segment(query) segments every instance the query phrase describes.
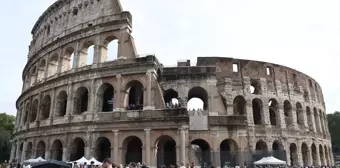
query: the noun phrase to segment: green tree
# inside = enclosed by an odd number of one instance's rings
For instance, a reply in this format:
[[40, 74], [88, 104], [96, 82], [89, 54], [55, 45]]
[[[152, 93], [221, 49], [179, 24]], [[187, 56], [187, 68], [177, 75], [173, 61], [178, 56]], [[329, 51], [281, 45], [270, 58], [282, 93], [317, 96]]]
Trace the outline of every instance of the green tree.
[[340, 135], [338, 131], [338, 130], [340, 127], [340, 112], [336, 111], [338, 112], [336, 112], [332, 114], [327, 114], [328, 120], [329, 131], [331, 135], [332, 141], [333, 153], [340, 153]]
[[11, 135], [13, 134], [14, 128], [15, 117], [10, 115], [8, 115], [5, 113], [1, 113], [0, 116], [0, 163], [5, 161], [6, 160], [8, 161], [10, 157], [11, 145]]

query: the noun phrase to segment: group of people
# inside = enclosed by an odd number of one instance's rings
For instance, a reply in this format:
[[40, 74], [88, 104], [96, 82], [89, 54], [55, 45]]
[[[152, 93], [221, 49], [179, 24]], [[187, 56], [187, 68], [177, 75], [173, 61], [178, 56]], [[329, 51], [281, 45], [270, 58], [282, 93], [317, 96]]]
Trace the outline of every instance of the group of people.
[[129, 110], [143, 110], [143, 105], [137, 104], [138, 105], [134, 104], [129, 104], [127, 108]]
[[121, 164], [120, 165], [116, 165], [110, 158], [106, 158], [106, 160], [105, 158], [102, 165], [94, 165], [94, 162], [91, 162], [88, 166], [86, 162], [82, 164], [77, 164], [79, 163], [75, 162], [74, 161], [73, 168], [149, 168], [148, 167], [139, 163], [135, 164], [137, 163], [131, 163], [125, 166], [125, 167]]

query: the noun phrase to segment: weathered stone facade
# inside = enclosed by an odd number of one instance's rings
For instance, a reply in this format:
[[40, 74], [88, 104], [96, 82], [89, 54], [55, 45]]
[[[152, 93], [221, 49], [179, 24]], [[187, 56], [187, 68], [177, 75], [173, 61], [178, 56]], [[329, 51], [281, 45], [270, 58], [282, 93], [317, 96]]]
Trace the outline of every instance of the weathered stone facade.
[[[200, 162], [200, 155], [204, 156], [202, 160], [220, 166], [225, 161], [240, 165], [264, 155], [277, 152], [283, 154], [290, 165], [334, 165], [328, 128], [322, 89], [312, 78], [296, 70], [279, 65], [264, 62], [217, 57], [198, 57], [196, 66], [190, 66], [190, 62], [179, 62], [178, 67], [164, 67], [153, 54], [141, 58], [137, 55], [133, 39], [131, 35], [132, 17], [130, 13], [122, 10], [119, 0], [59, 0], [50, 7], [39, 19], [32, 31], [33, 37], [29, 50], [28, 61], [23, 72], [23, 91], [16, 103], [18, 111], [11, 155], [11, 159], [24, 160], [41, 156], [47, 159], [74, 160], [83, 155], [89, 158], [93, 156], [100, 160], [106, 157], [112, 157], [116, 163], [124, 163], [130, 161], [139, 161], [151, 165], [186, 163], [193, 161]], [[200, 115], [186, 109], [187, 103], [193, 96], [202, 99], [204, 103], [204, 108]], [[118, 55], [116, 60], [107, 62], [107, 44], [114, 40], [118, 41]], [[85, 65], [88, 55], [87, 48], [94, 44], [93, 64]], [[180, 107], [170, 108], [166, 105], [173, 97], [178, 99]], [[201, 151], [194, 150], [192, 144], [199, 146]]]

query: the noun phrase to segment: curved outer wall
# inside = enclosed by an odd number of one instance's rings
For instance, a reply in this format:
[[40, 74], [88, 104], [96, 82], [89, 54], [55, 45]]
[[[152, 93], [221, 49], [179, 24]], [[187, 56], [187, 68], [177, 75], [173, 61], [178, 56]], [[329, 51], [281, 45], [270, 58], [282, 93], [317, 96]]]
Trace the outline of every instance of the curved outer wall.
[[[132, 161], [138, 161], [154, 166], [179, 162], [200, 164], [204, 162], [220, 166], [227, 162], [238, 165], [242, 165], [271, 154], [286, 161], [291, 165], [333, 165], [330, 136], [328, 129], [325, 105], [321, 88], [316, 81], [301, 72], [279, 65], [256, 61], [217, 57], [198, 57], [196, 66], [190, 66], [190, 62], [179, 62], [177, 67], [165, 67], [152, 55], [138, 58], [131, 33], [132, 16], [123, 10], [118, 0], [59, 0], [50, 7], [39, 19], [32, 31], [33, 36], [26, 65], [23, 72], [23, 91], [16, 103], [18, 111], [11, 155], [11, 160], [22, 162], [27, 159], [41, 156], [47, 159], [71, 160], [83, 155], [88, 158], [93, 156], [100, 160], [105, 157], [112, 157], [117, 164]], [[204, 109], [197, 111], [186, 110], [187, 102], [194, 97], [204, 100]], [[118, 41], [117, 60], [107, 61], [108, 44], [112, 41]], [[88, 55], [87, 48], [94, 44], [92, 64], [87, 65]], [[177, 98], [180, 106], [169, 106], [169, 101], [173, 98]], [[201, 150], [195, 150], [190, 144], [198, 145]], [[131, 155], [131, 152], [139, 155]]]

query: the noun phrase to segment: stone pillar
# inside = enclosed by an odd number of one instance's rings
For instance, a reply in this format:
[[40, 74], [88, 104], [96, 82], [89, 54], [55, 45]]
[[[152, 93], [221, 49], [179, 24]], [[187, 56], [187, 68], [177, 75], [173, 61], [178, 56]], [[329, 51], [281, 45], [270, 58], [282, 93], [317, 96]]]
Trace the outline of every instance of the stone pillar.
[[299, 128], [297, 120], [298, 120], [297, 115], [296, 106], [294, 105], [292, 105], [292, 111], [291, 111], [293, 127], [294, 129], [298, 130]]
[[71, 115], [72, 115], [73, 107], [73, 98], [74, 100], [73, 95], [73, 87], [72, 83], [69, 83], [67, 87], [67, 103], [66, 112], [66, 116]]
[[184, 163], [186, 163], [187, 160], [185, 159], [189, 156], [186, 155], [186, 144], [187, 146], [186, 141], [186, 128], [180, 128], [180, 155], [181, 159], [180, 161]]
[[153, 100], [152, 93], [152, 79], [153, 71], [148, 71], [146, 74], [146, 79], [147, 83], [146, 90], [146, 103], [144, 103], [145, 105], [143, 109], [154, 109], [155, 107], [154, 108], [154, 103], [151, 101]]
[[[92, 80], [90, 82], [89, 93], [89, 97], [88, 95], [89, 101], [88, 99], [89, 104], [88, 102], [88, 107], [87, 112], [89, 112], [93, 113], [95, 111], [95, 107], [96, 103], [95, 104], [96, 95], [95, 82], [96, 81]], [[97, 109], [100, 110], [102, 109]]]
[[21, 152], [23, 151], [20, 151], [20, 147], [21, 147], [20, 141], [17, 141], [16, 155], [15, 158], [19, 164], [22, 153]]
[[112, 155], [111, 158], [113, 157], [114, 160], [115, 161], [122, 163], [123, 163], [122, 160], [119, 159], [119, 130], [115, 130], [111, 131], [114, 133], [113, 150], [113, 156]]
[[16, 146], [14, 142], [12, 144], [10, 156], [10, 160], [8, 161], [12, 162], [15, 157], [15, 154], [17, 146]]
[[69, 161], [69, 157], [68, 148], [66, 147], [61, 150], [63, 150], [63, 154], [62, 159], [64, 161]]
[[308, 145], [308, 166], [312, 166], [313, 164], [313, 160], [311, 147], [312, 146]]
[[49, 116], [51, 126], [53, 124], [53, 120], [55, 112], [56, 97], [56, 91], [55, 87], [52, 91], [51, 98], [50, 112]]
[[285, 129], [286, 127], [285, 117], [284, 112], [283, 105], [279, 105], [279, 109], [278, 107], [279, 113], [279, 121], [281, 129]]
[[85, 158], [90, 159], [91, 157], [91, 147], [87, 146], [84, 148], [85, 154]]
[[115, 102], [114, 107], [114, 111], [123, 111], [124, 106], [123, 97], [121, 96], [125, 96], [121, 94], [123, 91], [123, 89], [121, 85], [122, 83], [122, 77], [119, 73], [117, 76], [116, 74], [116, 87], [117, 87], [115, 91], [117, 93], [114, 96], [115, 101], [113, 102]]
[[296, 143], [297, 148], [296, 153], [297, 159], [296, 157], [298, 166], [303, 167], [304, 165], [303, 164], [303, 160], [301, 148], [301, 145], [297, 144]]
[[131, 35], [130, 34], [131, 30], [130, 29], [126, 27], [125, 29], [123, 28], [119, 34], [118, 39], [118, 54], [117, 58], [119, 59], [123, 59], [130, 58], [128, 59], [136, 58], [137, 53], [135, 47], [134, 41]]
[[151, 129], [144, 129], [145, 133], [145, 152], [146, 158], [145, 156], [146, 165], [150, 165], [151, 163], [151, 144], [150, 146], [151, 140], [150, 141], [151, 137]]
[[321, 166], [320, 156], [320, 152], [318, 147], [316, 147], [316, 166]]
[[47, 160], [50, 160], [51, 158], [51, 151], [49, 147], [47, 147], [47, 149], [45, 151], [45, 158], [43, 159]]
[[23, 163], [26, 157], [26, 147], [27, 145], [25, 141], [23, 143], [23, 147], [21, 155], [20, 159], [21, 157], [20, 161], [21, 165]]
[[312, 128], [313, 132], [316, 132], [316, 124], [313, 110], [311, 108], [311, 120], [313, 121], [309, 121], [307, 122], [312, 122]]

